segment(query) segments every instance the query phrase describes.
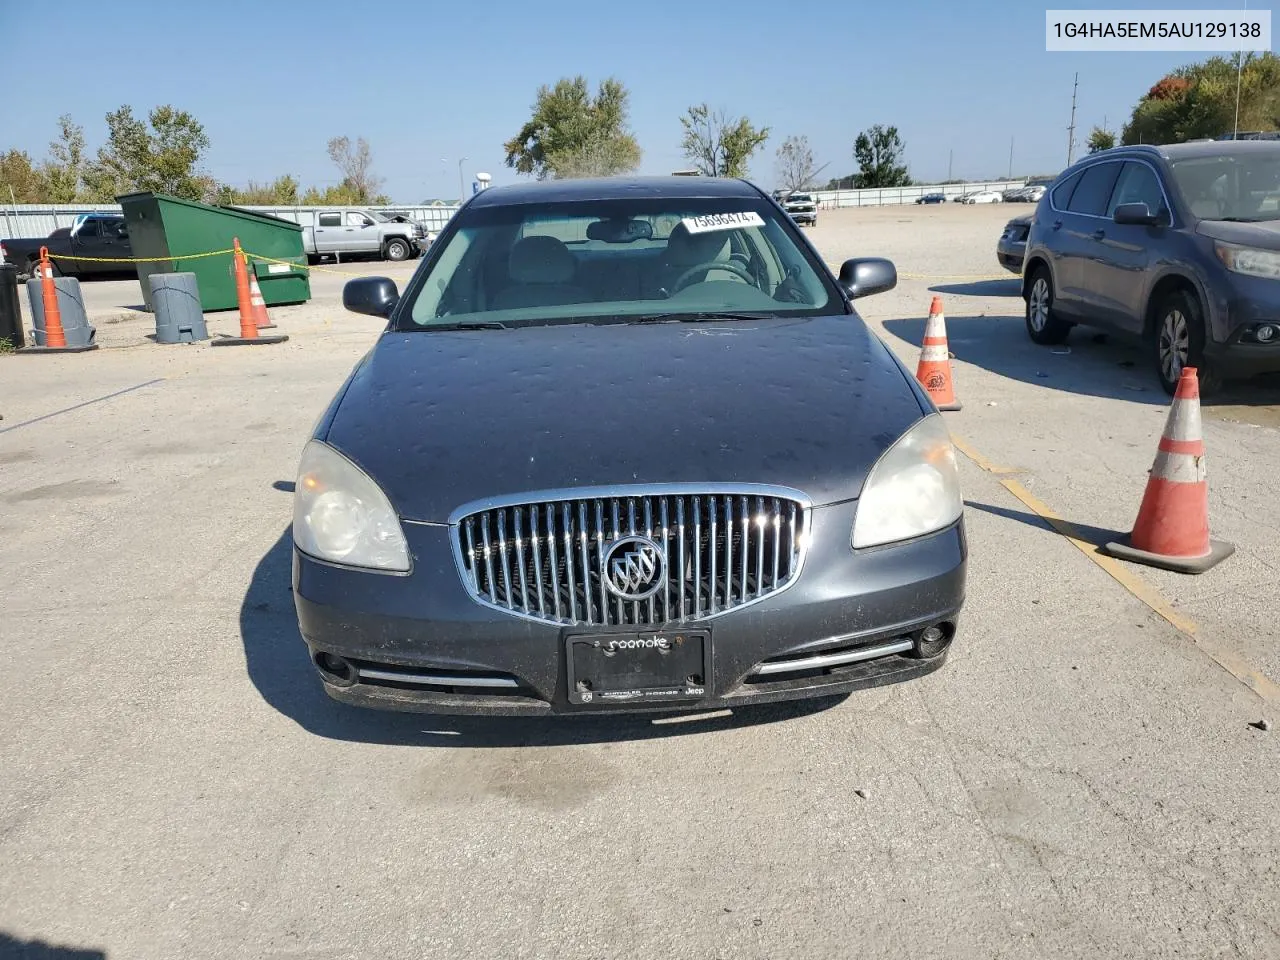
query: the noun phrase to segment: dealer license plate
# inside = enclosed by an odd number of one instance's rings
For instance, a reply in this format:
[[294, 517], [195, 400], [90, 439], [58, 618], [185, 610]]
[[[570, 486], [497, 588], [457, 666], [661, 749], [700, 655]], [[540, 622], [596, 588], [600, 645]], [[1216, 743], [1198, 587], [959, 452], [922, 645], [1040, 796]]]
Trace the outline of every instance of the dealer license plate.
[[710, 634], [705, 631], [661, 631], [630, 634], [573, 635], [566, 637], [566, 658], [569, 702], [576, 705], [628, 704], [695, 700], [705, 697], [710, 680]]

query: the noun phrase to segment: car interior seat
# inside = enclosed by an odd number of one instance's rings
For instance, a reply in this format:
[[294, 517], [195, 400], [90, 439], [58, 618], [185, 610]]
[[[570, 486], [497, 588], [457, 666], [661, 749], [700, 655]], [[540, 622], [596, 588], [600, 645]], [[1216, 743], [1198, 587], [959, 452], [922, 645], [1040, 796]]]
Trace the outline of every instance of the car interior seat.
[[511, 283], [496, 294], [491, 308], [495, 310], [589, 302], [593, 299], [589, 291], [574, 283], [576, 268], [574, 257], [565, 244], [557, 238], [546, 236], [532, 236], [521, 239], [511, 248], [507, 271]]
[[[668, 296], [675, 292], [674, 286], [683, 274], [691, 268], [699, 265], [730, 261], [730, 244], [728, 231], [714, 231], [697, 234], [690, 233], [684, 224], [680, 222], [669, 236], [658, 283]], [[743, 282], [741, 277], [727, 269], [718, 270], [713, 266], [695, 274], [686, 284], [706, 281], [713, 272], [721, 279]]]

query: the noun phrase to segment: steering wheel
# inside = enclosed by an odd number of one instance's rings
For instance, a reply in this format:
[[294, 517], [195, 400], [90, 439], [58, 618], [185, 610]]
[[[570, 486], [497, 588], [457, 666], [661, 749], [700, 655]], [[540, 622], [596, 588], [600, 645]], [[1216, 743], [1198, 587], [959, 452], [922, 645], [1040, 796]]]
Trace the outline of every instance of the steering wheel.
[[700, 271], [721, 270], [735, 274], [748, 283], [754, 286], [755, 280], [744, 267], [734, 261], [718, 261], [698, 264], [685, 271], [675, 282], [672, 287], [672, 296], [681, 291], [688, 283], [693, 276]]

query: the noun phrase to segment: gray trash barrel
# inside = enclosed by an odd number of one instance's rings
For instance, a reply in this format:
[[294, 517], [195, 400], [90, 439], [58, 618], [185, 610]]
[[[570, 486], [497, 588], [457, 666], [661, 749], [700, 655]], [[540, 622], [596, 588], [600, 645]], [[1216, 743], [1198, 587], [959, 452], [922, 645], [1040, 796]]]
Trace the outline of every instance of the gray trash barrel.
[[[86, 346], [93, 344], [97, 329], [89, 325], [79, 281], [75, 278], [59, 277], [53, 279], [57, 291], [59, 311], [67, 347]], [[26, 287], [33, 320], [35, 346], [47, 346], [45, 328], [43, 293], [43, 281], [36, 278], [27, 282]]]
[[9, 264], [0, 264], [0, 340], [7, 341], [12, 348], [21, 350], [25, 345], [23, 321], [17, 290], [17, 266]]
[[196, 342], [209, 339], [195, 273], [153, 274], [149, 276], [150, 298], [156, 320], [156, 343]]

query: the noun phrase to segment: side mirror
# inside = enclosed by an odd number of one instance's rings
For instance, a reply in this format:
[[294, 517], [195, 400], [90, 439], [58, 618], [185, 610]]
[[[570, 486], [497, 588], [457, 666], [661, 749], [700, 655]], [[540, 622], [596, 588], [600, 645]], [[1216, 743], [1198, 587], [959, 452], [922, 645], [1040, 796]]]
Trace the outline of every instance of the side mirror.
[[1159, 222], [1159, 218], [1151, 212], [1145, 202], [1119, 204], [1116, 208], [1113, 215], [1114, 222], [1118, 224], [1139, 225], [1154, 225]]
[[398, 301], [399, 295], [395, 282], [388, 278], [375, 276], [356, 279], [347, 282], [343, 289], [343, 307], [352, 312], [385, 318], [389, 317]]
[[887, 291], [896, 287], [897, 279], [896, 268], [891, 261], [881, 258], [858, 258], [845, 261], [840, 269], [839, 282], [851, 298], [855, 299]]

